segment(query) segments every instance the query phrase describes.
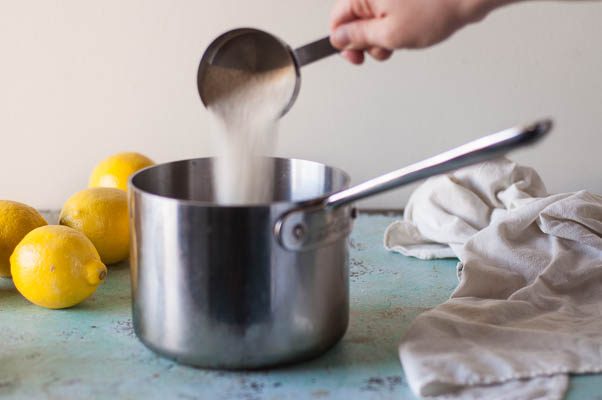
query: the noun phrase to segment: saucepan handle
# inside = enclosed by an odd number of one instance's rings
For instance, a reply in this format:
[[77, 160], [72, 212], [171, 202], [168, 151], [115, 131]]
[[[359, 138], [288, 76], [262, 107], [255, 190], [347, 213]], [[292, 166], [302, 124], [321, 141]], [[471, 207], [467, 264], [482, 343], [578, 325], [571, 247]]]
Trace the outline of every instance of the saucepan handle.
[[527, 126], [519, 126], [486, 136], [435, 156], [362, 183], [331, 195], [325, 201], [325, 206], [338, 207], [350, 203], [433, 176], [441, 174], [501, 156], [516, 148], [534, 143], [540, 139], [552, 129], [552, 121], [546, 119]]
[[514, 149], [535, 143], [548, 133], [553, 125], [551, 120], [545, 119], [529, 125], [515, 127], [486, 136], [435, 156], [330, 195], [318, 202], [309, 202], [285, 213], [276, 224], [275, 231], [279, 242], [282, 246], [291, 250], [300, 250], [314, 247], [339, 237], [351, 229], [350, 225], [345, 222], [344, 206], [359, 200], [427, 178], [491, 159], [499, 157]]

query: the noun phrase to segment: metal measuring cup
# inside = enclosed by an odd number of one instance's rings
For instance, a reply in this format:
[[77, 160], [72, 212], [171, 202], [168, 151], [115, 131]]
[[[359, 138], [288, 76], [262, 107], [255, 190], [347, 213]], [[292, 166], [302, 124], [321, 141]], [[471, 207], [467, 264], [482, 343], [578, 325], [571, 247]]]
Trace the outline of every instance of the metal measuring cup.
[[226, 32], [215, 39], [206, 50], [202, 57], [197, 74], [197, 85], [202, 102], [206, 107], [210, 106], [214, 99], [214, 85], [207, 85], [207, 79], [210, 68], [216, 66], [238, 70], [250, 73], [259, 73], [281, 68], [288, 69], [295, 74], [296, 79], [292, 80], [291, 95], [287, 103], [282, 105], [281, 116], [287, 113], [294, 103], [298, 95], [301, 81], [300, 68], [313, 62], [334, 54], [339, 51], [330, 44], [329, 37], [325, 37], [294, 50], [285, 42], [273, 35], [264, 31], [252, 28], [240, 28]]

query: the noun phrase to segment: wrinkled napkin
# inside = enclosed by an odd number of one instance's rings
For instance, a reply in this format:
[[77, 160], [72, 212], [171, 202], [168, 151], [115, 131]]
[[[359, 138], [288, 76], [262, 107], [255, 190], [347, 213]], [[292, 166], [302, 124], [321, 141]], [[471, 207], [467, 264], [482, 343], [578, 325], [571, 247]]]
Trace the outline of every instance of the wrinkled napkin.
[[402, 221], [394, 222], [385, 233], [385, 248], [420, 258], [459, 257], [458, 272], [460, 283], [447, 302], [418, 316], [410, 327], [399, 347], [399, 354], [410, 386], [417, 395], [456, 399], [562, 399], [568, 387], [568, 373], [602, 372], [602, 197], [585, 191], [548, 196], [544, 185], [535, 171], [503, 158], [427, 180], [411, 197]]

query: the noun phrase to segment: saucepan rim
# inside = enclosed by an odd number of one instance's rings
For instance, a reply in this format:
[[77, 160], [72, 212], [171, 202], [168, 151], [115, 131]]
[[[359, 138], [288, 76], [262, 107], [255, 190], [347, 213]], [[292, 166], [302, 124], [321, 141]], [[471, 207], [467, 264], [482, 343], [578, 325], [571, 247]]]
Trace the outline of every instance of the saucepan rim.
[[277, 201], [262, 203], [246, 204], [219, 204], [215, 202], [187, 199], [180, 199], [172, 197], [160, 195], [144, 189], [134, 182], [137, 178], [151, 170], [161, 168], [180, 163], [184, 163], [203, 160], [215, 160], [217, 157], [200, 157], [198, 158], [184, 159], [153, 165], [140, 170], [130, 177], [128, 181], [128, 195], [135, 193], [140, 193], [147, 197], [155, 198], [167, 202], [173, 202], [182, 205], [207, 208], [238, 209], [263, 209], [270, 208], [274, 206], [282, 206], [287, 205], [292, 207], [309, 205], [314, 204], [319, 204], [331, 195], [349, 187], [351, 180], [350, 175], [341, 168], [335, 167], [315, 161], [297, 158], [275, 157], [265, 157], [274, 160], [293, 161], [314, 164], [325, 168], [334, 172], [342, 177], [344, 182], [342, 186], [326, 192], [321, 195], [296, 201]]

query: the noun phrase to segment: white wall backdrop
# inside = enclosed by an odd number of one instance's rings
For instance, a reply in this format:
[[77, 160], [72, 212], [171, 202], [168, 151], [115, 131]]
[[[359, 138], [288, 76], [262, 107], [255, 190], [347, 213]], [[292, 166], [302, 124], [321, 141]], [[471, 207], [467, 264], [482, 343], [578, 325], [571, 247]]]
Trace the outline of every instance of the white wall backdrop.
[[[269, 30], [296, 46], [326, 34], [331, 2], [320, 0], [155, 0], [0, 0], [0, 198], [19, 200], [41, 208], [57, 208], [73, 192], [85, 186], [89, 172], [96, 162], [115, 151], [132, 150], [143, 152], [160, 162], [212, 154], [207, 115], [198, 98], [195, 85], [197, 63], [205, 47], [218, 34], [232, 27], [253, 26]], [[303, 72], [302, 92], [294, 108], [282, 121], [278, 154], [321, 161], [347, 169], [358, 182], [487, 133], [542, 116], [553, 116], [558, 127], [543, 145], [517, 153], [515, 158], [538, 169], [552, 192], [588, 189], [602, 193], [600, 166], [602, 143], [602, 2], [568, 2], [521, 3], [493, 13], [483, 22], [465, 29], [444, 43], [426, 51], [401, 51], [386, 63], [353, 67], [337, 57], [307, 67]], [[363, 202], [364, 207], [401, 207], [410, 192], [409, 188]]]

